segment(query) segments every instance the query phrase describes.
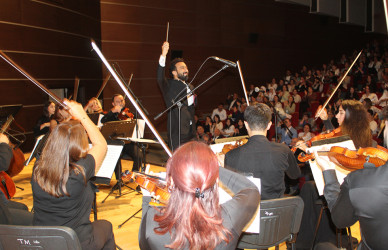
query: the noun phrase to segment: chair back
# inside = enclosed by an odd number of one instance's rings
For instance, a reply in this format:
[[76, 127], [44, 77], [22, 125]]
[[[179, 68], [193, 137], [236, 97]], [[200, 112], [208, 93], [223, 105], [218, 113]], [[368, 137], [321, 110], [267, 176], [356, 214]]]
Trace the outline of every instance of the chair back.
[[299, 232], [304, 206], [303, 200], [298, 195], [293, 197], [288, 197], [261, 201], [260, 206], [260, 233], [258, 234], [243, 233], [238, 244], [238, 248], [258, 249], [267, 248], [274, 246], [276, 246], [285, 241], [292, 243], [296, 241], [295, 235]]
[[82, 249], [78, 238], [76, 234], [73, 229], [67, 227], [55, 226], [27, 226], [5, 225], [0, 225], [0, 249], [8, 250], [9, 249], [17, 249], [30, 250], [42, 249], [71, 250], [80, 250]]

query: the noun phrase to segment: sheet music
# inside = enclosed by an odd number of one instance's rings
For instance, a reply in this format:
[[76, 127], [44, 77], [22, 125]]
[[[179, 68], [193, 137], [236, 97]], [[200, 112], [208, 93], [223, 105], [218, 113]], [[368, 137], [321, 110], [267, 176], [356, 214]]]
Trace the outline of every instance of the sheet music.
[[[243, 230], [244, 231], [250, 233], [259, 233], [260, 231], [260, 202], [259, 205], [256, 211], [251, 220], [247, 224]], [[231, 195], [221, 188], [219, 188], [219, 200], [220, 204], [224, 203], [231, 199], [232, 199]], [[261, 193], [261, 182], [260, 178], [248, 177], [247, 178], [257, 186], [260, 193]]]
[[134, 130], [133, 132], [132, 137], [133, 138], [143, 138], [144, 134], [145, 125], [145, 121], [142, 119], [137, 119], [137, 124], [138, 136], [136, 136], [136, 125]]
[[[123, 149], [123, 145], [108, 145], [108, 147], [106, 155], [102, 164], [98, 172], [95, 176], [98, 177], [106, 178], [110, 179], [112, 176], [116, 165], [119, 159], [121, 153]], [[91, 147], [91, 144], [88, 145]]]
[[104, 116], [104, 114], [100, 113], [99, 116], [97, 124], [97, 127], [100, 128], [103, 126], [103, 122], [102, 124], [101, 120]]
[[[324, 182], [323, 174], [321, 168], [317, 165], [316, 161], [309, 161], [311, 170], [314, 178], [319, 195], [323, 195], [323, 191], [325, 183]], [[356, 149], [352, 140], [348, 140], [346, 141], [324, 145], [311, 147], [309, 151], [329, 151], [332, 146], [338, 146], [350, 149], [350, 150], [354, 150]], [[337, 166], [336, 169], [335, 169], [338, 181], [341, 185], [343, 182], [345, 177], [348, 175], [349, 171], [347, 171]], [[322, 156], [325, 157], [329, 162], [328, 156]]]

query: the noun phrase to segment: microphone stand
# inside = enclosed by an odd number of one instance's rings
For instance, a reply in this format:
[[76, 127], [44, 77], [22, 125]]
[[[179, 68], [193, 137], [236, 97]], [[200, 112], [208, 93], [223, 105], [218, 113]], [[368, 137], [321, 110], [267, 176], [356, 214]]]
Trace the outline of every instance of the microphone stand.
[[180, 139], [181, 115], [181, 107], [183, 106], [182, 101], [189, 96], [193, 94], [195, 90], [196, 90], [211, 79], [216, 75], [225, 69], [229, 67], [226, 63], [223, 67], [211, 75], [200, 84], [198, 85], [180, 98], [176, 102], [175, 99], [178, 98], [183, 92], [183, 90], [187, 90], [185, 87], [172, 101], [173, 103], [166, 109], [153, 118], [156, 120], [162, 116], [162, 115], [176, 106], [178, 107], [178, 117], [179, 133], [179, 137], [178, 146], [180, 146]]

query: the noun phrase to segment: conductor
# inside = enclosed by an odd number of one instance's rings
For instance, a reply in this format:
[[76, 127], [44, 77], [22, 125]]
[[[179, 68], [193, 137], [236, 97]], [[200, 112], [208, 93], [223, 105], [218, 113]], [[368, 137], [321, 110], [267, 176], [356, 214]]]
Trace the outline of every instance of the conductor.
[[[162, 92], [166, 106], [169, 107], [175, 102], [187, 94], [193, 87], [192, 85], [186, 83], [189, 71], [183, 59], [181, 58], [176, 58], [171, 61], [170, 72], [173, 79], [167, 79], [165, 76], [165, 70], [166, 58], [169, 48], [169, 42], [164, 42], [162, 46], [162, 53], [160, 56], [157, 74], [157, 78], [158, 84]], [[168, 138], [170, 148], [174, 151], [182, 144], [191, 140], [195, 135], [195, 128], [194, 115], [195, 111], [194, 104], [194, 96], [192, 94], [182, 101], [180, 111], [178, 107], [179, 104], [174, 107], [169, 111], [167, 124]], [[180, 137], [179, 134], [179, 125], [180, 127]], [[180, 112], [180, 120], [179, 119], [179, 112]]]

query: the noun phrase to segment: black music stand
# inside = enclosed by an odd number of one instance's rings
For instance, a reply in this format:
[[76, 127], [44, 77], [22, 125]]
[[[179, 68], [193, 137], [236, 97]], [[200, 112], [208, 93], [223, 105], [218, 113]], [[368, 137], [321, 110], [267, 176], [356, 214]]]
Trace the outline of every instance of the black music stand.
[[2, 126], [11, 114], [14, 118], [16, 115], [22, 107], [24, 105], [20, 104], [15, 104], [17, 105], [8, 105], [0, 106], [0, 126]]
[[132, 120], [130, 121], [113, 121], [104, 123], [104, 124], [101, 129], [101, 133], [107, 141], [108, 140], [113, 140], [117, 137], [128, 137], [132, 136], [136, 122]]
[[[112, 121], [110, 122], [106, 122], [102, 128], [101, 127], [101, 132], [104, 137], [107, 141], [114, 141], [118, 143], [124, 144], [125, 143], [116, 137], [121, 136], [127, 136], [132, 135], [135, 125], [135, 121]], [[123, 183], [121, 178], [122, 168], [121, 162], [120, 160], [122, 155], [120, 154], [119, 160], [118, 160], [115, 168], [117, 181], [115, 185], [114, 185], [109, 193], [102, 202], [102, 203], [116, 190], [120, 191], [116, 198], [122, 197], [122, 186], [129, 188], [132, 192], [137, 191]]]
[[[124, 140], [129, 140], [131, 141], [139, 144], [142, 152], [142, 161], [141, 172], [143, 173], [145, 172], [146, 164], [146, 144], [155, 143], [159, 143], [159, 142], [147, 139], [125, 138], [121, 138]], [[142, 208], [141, 208], [132, 215], [117, 227], [120, 228], [127, 222], [134, 217], [141, 211], [142, 211]]]

